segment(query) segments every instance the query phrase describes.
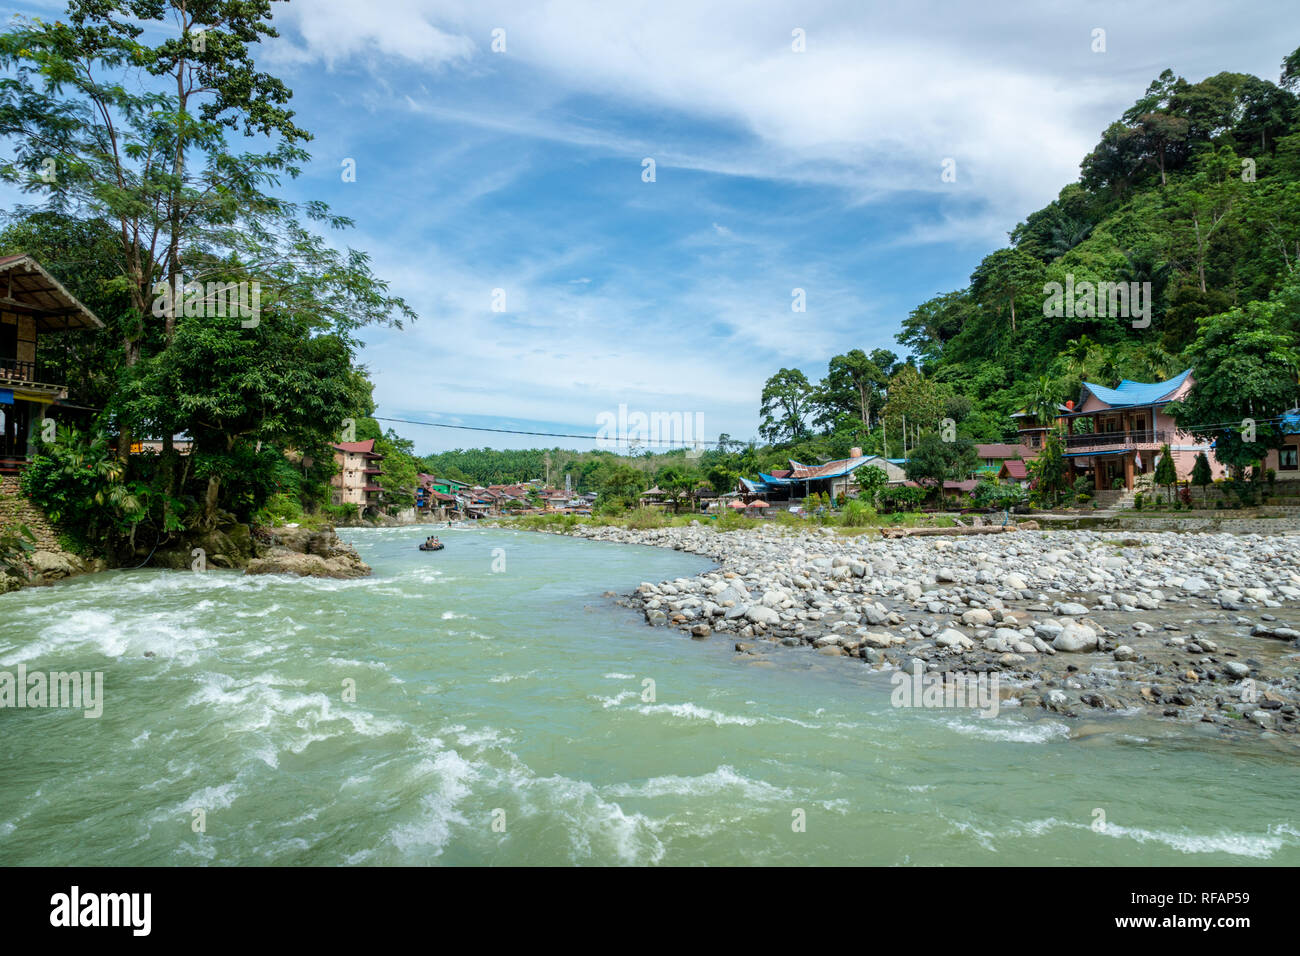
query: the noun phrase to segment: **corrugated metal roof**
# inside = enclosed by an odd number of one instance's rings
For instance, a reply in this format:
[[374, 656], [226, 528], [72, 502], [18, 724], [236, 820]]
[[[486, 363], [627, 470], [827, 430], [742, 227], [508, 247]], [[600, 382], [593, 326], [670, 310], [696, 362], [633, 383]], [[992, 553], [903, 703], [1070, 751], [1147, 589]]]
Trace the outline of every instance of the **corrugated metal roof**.
[[977, 456], [982, 459], [1009, 459], [1019, 457], [1024, 447], [1018, 444], [1002, 443], [976, 443]]
[[1125, 379], [1114, 389], [1088, 382], [1083, 382], [1083, 389], [1111, 407], [1130, 407], [1154, 404], [1166, 398], [1178, 389], [1193, 372], [1190, 368], [1179, 375], [1164, 382], [1152, 383], [1140, 383]]
[[1300, 434], [1300, 408], [1293, 408], [1282, 414], [1281, 427], [1284, 434]]
[[798, 480], [841, 477], [850, 473], [869, 461], [876, 456], [859, 456], [861, 457], [831, 461], [819, 466], [810, 466], [791, 460], [792, 472], [791, 477]]

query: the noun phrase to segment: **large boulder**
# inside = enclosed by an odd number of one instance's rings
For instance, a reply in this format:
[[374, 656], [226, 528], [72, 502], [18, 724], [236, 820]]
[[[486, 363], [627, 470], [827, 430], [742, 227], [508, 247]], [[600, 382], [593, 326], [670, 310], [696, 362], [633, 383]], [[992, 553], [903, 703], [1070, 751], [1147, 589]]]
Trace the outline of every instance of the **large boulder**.
[[35, 575], [45, 580], [58, 580], [78, 573], [81, 569], [79, 560], [74, 556], [59, 552], [44, 550], [36, 550], [26, 557]]
[[1065, 625], [1060, 634], [1053, 640], [1052, 645], [1058, 651], [1079, 653], [1097, 650], [1098, 644], [1098, 638], [1096, 632], [1089, 626], [1071, 621]]
[[151, 563], [157, 567], [179, 570], [190, 570], [197, 559], [193, 553], [195, 549], [202, 549], [205, 566], [211, 568], [234, 569], [245, 567], [256, 551], [249, 525], [236, 521], [228, 516], [224, 516], [213, 529], [188, 533], [179, 542], [154, 552]]
[[780, 623], [780, 616], [774, 609], [760, 605], [754, 605], [747, 610], [745, 617], [750, 621], [757, 624], [770, 625], [774, 625]]
[[371, 573], [371, 569], [352, 551], [350, 555], [344, 554], [328, 558], [313, 553], [305, 554], [282, 547], [272, 547], [261, 555], [250, 560], [245, 570], [245, 574], [287, 574], [303, 576], [343, 579], [365, 577]]

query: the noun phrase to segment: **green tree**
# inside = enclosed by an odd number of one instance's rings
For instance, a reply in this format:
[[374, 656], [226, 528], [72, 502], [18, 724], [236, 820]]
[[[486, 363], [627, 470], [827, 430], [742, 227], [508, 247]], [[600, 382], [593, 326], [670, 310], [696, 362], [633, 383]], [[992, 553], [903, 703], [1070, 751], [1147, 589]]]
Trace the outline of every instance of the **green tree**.
[[965, 438], [945, 442], [938, 433], [930, 432], [925, 435], [911, 452], [904, 468], [908, 479], [926, 487], [938, 489], [942, 499], [944, 482], [965, 480], [977, 465], [978, 457], [974, 443]]
[[1270, 302], [1257, 302], [1199, 321], [1197, 338], [1185, 354], [1194, 369], [1195, 384], [1184, 400], [1168, 405], [1166, 410], [1182, 429], [1190, 431], [1198, 443], [1213, 443], [1215, 456], [1239, 478], [1246, 466], [1264, 458], [1269, 450], [1281, 447], [1285, 438], [1280, 426], [1270, 420], [1292, 405], [1296, 392], [1300, 357], [1290, 333], [1278, 329], [1286, 319], [1281, 299]]
[[860, 349], [854, 349], [830, 359], [827, 376], [818, 384], [815, 400], [819, 408], [818, 421], [824, 424], [832, 423], [841, 413], [855, 416], [868, 430], [872, 426], [875, 407], [897, 361], [897, 355], [885, 349], [875, 349], [869, 356]]
[[1064, 448], [1059, 428], [1054, 428], [1046, 434], [1040, 455], [1027, 466], [1033, 477], [1034, 489], [1042, 496], [1050, 500], [1052, 507], [1059, 503], [1061, 495], [1070, 489], [1069, 467], [1064, 456]]
[[1017, 330], [1016, 299], [1029, 293], [1041, 293], [1044, 271], [1042, 263], [1027, 253], [1015, 248], [1009, 248], [996, 251], [985, 258], [972, 275], [970, 288], [972, 297], [977, 301], [996, 309], [1006, 308], [1009, 314], [1011, 331]]
[[602, 501], [615, 501], [626, 507], [634, 507], [641, 493], [646, 487], [644, 474], [637, 469], [621, 463], [610, 471], [598, 493]]
[[890, 379], [884, 416], [887, 435], [903, 437], [903, 448], [907, 449], [908, 433], [914, 433], [920, 429], [934, 429], [947, 412], [950, 391], [931, 378], [926, 378], [911, 365], [905, 365]]
[[1208, 500], [1208, 487], [1213, 483], [1212, 471], [1208, 458], [1204, 452], [1199, 452], [1196, 457], [1191, 475], [1191, 482], [1202, 488], [1203, 498]]
[[1155, 470], [1154, 480], [1156, 484], [1166, 488], [1168, 500], [1172, 501], [1172, 488], [1178, 481], [1176, 467], [1168, 443], [1161, 446], [1159, 454], [1160, 458]]
[[809, 412], [813, 389], [803, 372], [797, 369], [782, 368], [766, 382], [762, 392], [760, 413], [763, 417], [759, 432], [769, 441], [774, 442], [798, 440], [808, 432], [806, 421]]
[[854, 472], [854, 480], [858, 487], [861, 499], [874, 507], [878, 496], [883, 489], [888, 486], [888, 477], [884, 469], [876, 466], [865, 466]]
[[899, 343], [911, 349], [923, 366], [931, 366], [940, 360], [945, 344], [960, 332], [973, 306], [965, 290], [947, 293], [928, 300], [915, 308], [902, 323], [902, 331], [895, 337]]
[[262, 444], [303, 449], [321, 448], [337, 438], [338, 425], [363, 399], [366, 383], [352, 368], [348, 344], [338, 335], [314, 335], [307, 320], [288, 311], [269, 315], [254, 329], [242, 328], [238, 317], [223, 319], [185, 319], [178, 323], [171, 347], [135, 367], [115, 402], [116, 411], [144, 424], [155, 434], [171, 434], [185, 429], [192, 438], [195, 475], [206, 480], [200, 525], [208, 528], [214, 524], [224, 481], [247, 482], [259, 467], [250, 454], [260, 453]]

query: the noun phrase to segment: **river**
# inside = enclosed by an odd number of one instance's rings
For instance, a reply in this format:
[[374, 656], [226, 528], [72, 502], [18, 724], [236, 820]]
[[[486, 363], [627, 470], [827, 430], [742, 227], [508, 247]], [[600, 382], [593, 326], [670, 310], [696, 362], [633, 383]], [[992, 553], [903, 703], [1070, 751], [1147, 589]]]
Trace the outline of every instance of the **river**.
[[103, 714], [95, 720], [74, 709], [0, 709], [0, 865], [758, 864], [1049, 865], [1300, 864], [1300, 761], [1266, 741], [1225, 743], [1194, 727], [1125, 721], [1073, 725], [1011, 709], [989, 718], [967, 711], [892, 708], [888, 680], [859, 664], [792, 649], [779, 666], [737, 663], [725, 638], [694, 641], [643, 621], [602, 594], [703, 571], [705, 559], [672, 551], [494, 529], [439, 529], [446, 551], [416, 552], [427, 527], [344, 530], [376, 573], [355, 581], [249, 577], [233, 572], [115, 571], [0, 596], [0, 670], [103, 672]]

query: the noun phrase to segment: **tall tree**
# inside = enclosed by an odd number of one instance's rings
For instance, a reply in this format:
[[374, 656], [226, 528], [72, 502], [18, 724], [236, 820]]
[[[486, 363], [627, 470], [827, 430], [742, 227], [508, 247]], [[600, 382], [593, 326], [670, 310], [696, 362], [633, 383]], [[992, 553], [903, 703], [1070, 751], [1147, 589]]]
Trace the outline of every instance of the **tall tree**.
[[1203, 499], [1208, 499], [1208, 487], [1213, 483], [1212, 470], [1205, 452], [1199, 452], [1195, 459], [1190, 479], [1192, 483], [1202, 488]]
[[905, 468], [907, 478], [929, 488], [937, 488], [942, 499], [944, 482], [965, 480], [977, 465], [978, 457], [974, 443], [967, 439], [944, 441], [937, 432], [928, 432], [910, 453]]
[[1282, 447], [1285, 437], [1280, 426], [1271, 420], [1294, 404], [1299, 389], [1300, 355], [1289, 332], [1283, 330], [1283, 305], [1278, 302], [1258, 302], [1201, 320], [1197, 337], [1186, 355], [1195, 371], [1195, 384], [1184, 400], [1166, 407], [1181, 428], [1191, 431], [1198, 443], [1213, 443], [1215, 457], [1239, 477], [1245, 467], [1264, 458], [1270, 449]]
[[846, 413], [854, 416], [868, 428], [873, 424], [875, 408], [897, 359], [895, 354], [887, 350], [877, 348], [868, 355], [860, 349], [854, 349], [830, 359], [827, 375], [817, 387], [816, 401], [820, 409], [818, 420], [824, 423], [833, 422], [838, 415]]
[[1042, 262], [1027, 253], [1015, 248], [997, 250], [985, 258], [971, 276], [971, 294], [977, 301], [994, 308], [1008, 310], [1011, 330], [1015, 332], [1017, 328], [1016, 307], [1016, 298], [1032, 292], [1041, 293], [1044, 270]]
[[766, 381], [762, 392], [760, 413], [763, 417], [759, 432], [769, 441], [774, 442], [798, 440], [808, 432], [806, 419], [809, 414], [813, 388], [801, 370], [783, 368]]
[[1156, 484], [1165, 488], [1168, 500], [1172, 501], [1172, 488], [1177, 482], [1177, 472], [1169, 444], [1165, 443], [1161, 447], [1158, 461], [1153, 478]]

